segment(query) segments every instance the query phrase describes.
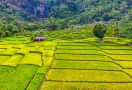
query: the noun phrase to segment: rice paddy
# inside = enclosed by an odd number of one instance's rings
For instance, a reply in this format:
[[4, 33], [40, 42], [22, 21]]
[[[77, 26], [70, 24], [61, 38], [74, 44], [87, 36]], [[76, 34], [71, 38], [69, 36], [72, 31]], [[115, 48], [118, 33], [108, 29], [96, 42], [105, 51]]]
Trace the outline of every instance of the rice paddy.
[[14, 37], [10, 38], [7, 38], [3, 39], [0, 43], [0, 90], [37, 90], [40, 86], [43, 80], [50, 65], [51, 64], [55, 48], [57, 44], [57, 41], [53, 42], [33, 42], [29, 42], [28, 38], [24, 37]]
[[29, 42], [27, 37], [21, 37], [6, 38], [1, 41], [0, 44], [0, 90], [88, 90], [86, 89], [93, 90], [131, 90], [132, 86], [132, 47], [130, 46], [125, 46], [117, 44], [106, 42], [103, 43], [95, 42], [95, 39], [73, 40], [68, 40], [37, 42]]
[[132, 55], [132, 51], [130, 46], [123, 46], [118, 44], [106, 43], [102, 43], [92, 42], [86, 43], [89, 41], [73, 41], [75, 42], [60, 41], [55, 54], [55, 58], [51, 67], [49, 70], [48, 75], [41, 88], [41, 90], [85, 90], [89, 89], [90, 90], [131, 90], [132, 86], [132, 62]]

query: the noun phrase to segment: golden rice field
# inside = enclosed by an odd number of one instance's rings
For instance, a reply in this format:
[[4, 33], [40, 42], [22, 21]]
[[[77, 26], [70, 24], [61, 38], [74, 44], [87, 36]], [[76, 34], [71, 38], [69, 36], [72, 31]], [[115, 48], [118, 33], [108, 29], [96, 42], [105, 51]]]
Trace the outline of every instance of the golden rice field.
[[0, 90], [131, 90], [132, 86], [132, 47], [130, 46], [126, 46], [118, 44], [110, 43], [101, 43], [91, 39], [79, 40], [68, 40], [53, 41], [37, 42], [30, 42], [28, 37], [18, 36], [19, 37], [14, 37], [6, 38], [0, 41]]
[[47, 76], [45, 81], [43, 83], [41, 90], [131, 90], [132, 86], [132, 47], [130, 46], [125, 46], [117, 44], [109, 43], [104, 43], [94, 42], [86, 40], [70, 42], [68, 41], [60, 41], [55, 54], [55, 58], [53, 61], [53, 63], [50, 68]]

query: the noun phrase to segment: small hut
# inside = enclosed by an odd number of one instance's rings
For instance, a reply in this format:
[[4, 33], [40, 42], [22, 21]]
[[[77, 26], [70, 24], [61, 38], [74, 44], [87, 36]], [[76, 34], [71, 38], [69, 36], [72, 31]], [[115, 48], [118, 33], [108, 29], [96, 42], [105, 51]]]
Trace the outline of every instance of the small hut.
[[38, 36], [34, 38], [35, 43], [36, 42], [45, 41], [46, 39], [46, 37], [42, 36]]

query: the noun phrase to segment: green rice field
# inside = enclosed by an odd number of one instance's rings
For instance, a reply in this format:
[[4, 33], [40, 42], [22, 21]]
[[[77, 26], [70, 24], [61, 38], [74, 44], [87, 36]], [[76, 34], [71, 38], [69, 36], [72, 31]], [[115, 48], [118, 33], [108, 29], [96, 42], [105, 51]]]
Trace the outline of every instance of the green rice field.
[[4, 38], [0, 43], [0, 90], [37, 90], [40, 88], [41, 84], [43, 81], [53, 59], [54, 53], [55, 48], [57, 44], [57, 41], [48, 42], [50, 41], [42, 42], [30, 42], [28, 37], [19, 36], [21, 37], [16, 37]]
[[59, 40], [39, 42], [31, 42], [29, 41], [29, 37], [17, 36], [19, 37], [14, 37], [6, 38], [2, 39], [0, 43], [0, 90], [131, 90], [132, 86], [132, 47], [119, 44], [115, 44], [110, 42], [106, 42], [102, 43], [95, 41], [95, 39], [69, 40]]

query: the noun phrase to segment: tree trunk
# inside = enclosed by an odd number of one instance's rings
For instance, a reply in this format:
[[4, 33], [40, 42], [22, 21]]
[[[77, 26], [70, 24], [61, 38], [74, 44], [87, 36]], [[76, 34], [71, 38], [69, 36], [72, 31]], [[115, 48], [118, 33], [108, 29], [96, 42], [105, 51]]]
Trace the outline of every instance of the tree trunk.
[[100, 38], [100, 42], [104, 43], [102, 42], [104, 42], [103, 38]]

